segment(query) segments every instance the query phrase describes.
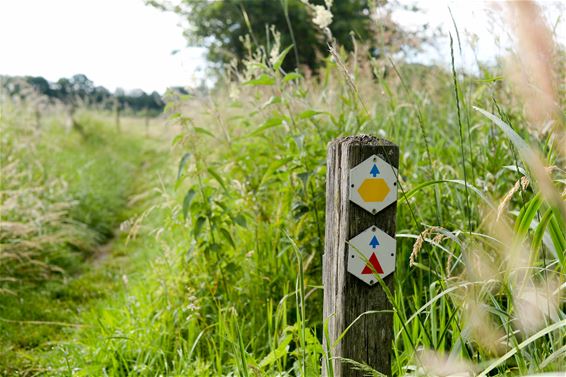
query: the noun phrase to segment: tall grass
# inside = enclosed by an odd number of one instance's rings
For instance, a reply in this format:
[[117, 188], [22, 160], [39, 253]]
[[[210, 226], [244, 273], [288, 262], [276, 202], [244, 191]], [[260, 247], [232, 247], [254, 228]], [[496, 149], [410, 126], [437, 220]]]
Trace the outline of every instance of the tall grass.
[[[280, 54], [258, 55], [245, 63], [245, 72], [230, 72], [230, 79], [212, 94], [169, 103], [170, 120], [183, 128], [173, 142], [179, 154], [176, 183], [163, 193], [163, 212], [158, 233], [160, 254], [143, 280], [117, 295], [112, 306], [95, 310], [86, 319], [95, 326], [76, 335], [78, 344], [62, 347], [79, 376], [103, 370], [110, 374], [169, 375], [319, 375], [322, 357], [332, 357], [332, 349], [322, 351], [321, 341], [323, 334], [321, 268], [324, 216], [325, 145], [336, 136], [371, 132], [394, 141], [401, 146], [400, 180], [406, 190], [398, 205], [398, 261], [393, 299], [395, 341], [392, 347], [394, 375], [464, 373], [515, 375], [564, 369], [565, 314], [560, 299], [564, 283], [563, 218], [540, 193], [529, 163], [516, 159], [517, 139], [538, 151], [554, 151], [550, 139], [530, 134], [523, 112], [510, 99], [509, 86], [498, 79], [498, 66], [477, 77], [425, 66], [386, 62], [338, 52], [342, 64], [328, 58], [319, 78], [304, 78], [297, 72], [281, 72], [280, 63], [289, 49]], [[457, 100], [486, 110], [470, 111], [469, 158], [463, 155]], [[563, 170], [552, 169], [552, 190], [563, 190]], [[503, 114], [514, 125], [512, 134], [493, 113]], [[553, 165], [562, 166], [564, 157], [553, 154]], [[465, 178], [462, 173], [462, 157], [467, 169], [474, 172]], [[465, 89], [470, 95], [468, 99], [457, 94]], [[432, 161], [426, 158], [427, 141]], [[399, 75], [383, 75], [396, 69]], [[440, 203], [433, 199], [436, 190]]]
[[225, 81], [208, 96], [174, 100], [167, 106], [171, 121], [182, 129], [172, 141], [180, 163], [170, 167], [169, 181], [158, 185], [161, 197], [147, 224], [155, 229], [143, 235], [140, 247], [152, 249], [153, 261], [106, 301], [78, 318], [89, 326], [74, 333], [72, 340], [47, 354], [52, 375], [181, 375], [186, 376], [319, 375], [321, 363], [333, 356], [333, 349], [322, 350], [323, 331], [321, 277], [324, 222], [326, 143], [339, 136], [369, 133], [390, 139], [400, 146], [399, 180], [404, 189], [398, 202], [397, 265], [392, 299], [395, 338], [391, 349], [393, 375], [517, 375], [564, 370], [566, 359], [566, 317], [563, 298], [565, 279], [564, 155], [552, 130], [534, 132], [501, 67], [481, 66], [477, 76], [452, 69], [373, 59], [358, 52], [349, 55], [339, 49], [326, 61], [318, 77], [303, 77], [300, 73], [281, 71], [289, 49], [267, 53], [260, 49], [244, 63], [245, 71], [228, 71]]

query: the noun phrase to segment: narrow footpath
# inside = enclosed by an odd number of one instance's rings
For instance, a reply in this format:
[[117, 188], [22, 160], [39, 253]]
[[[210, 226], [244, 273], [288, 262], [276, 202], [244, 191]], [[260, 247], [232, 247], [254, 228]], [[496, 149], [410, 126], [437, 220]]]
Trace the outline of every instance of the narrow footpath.
[[[134, 282], [145, 277], [152, 260], [158, 251], [154, 229], [158, 227], [162, 216], [160, 205], [167, 181], [171, 176], [168, 166], [170, 142], [162, 136], [157, 137], [134, 135], [141, 150], [137, 150], [135, 160], [130, 165], [132, 169], [126, 187], [105, 187], [104, 190], [116, 190], [108, 195], [116, 198], [116, 203], [121, 203], [121, 207], [113, 210], [112, 229], [99, 238], [100, 242], [84, 260], [71, 268], [61, 279], [49, 280], [20, 291], [17, 296], [0, 297], [0, 339], [2, 347], [0, 354], [0, 376], [76, 375], [70, 363], [70, 353], [77, 352], [73, 357], [81, 359], [81, 346], [89, 342], [89, 333], [99, 334], [100, 312], [106, 308], [125, 305], [129, 286]], [[99, 170], [111, 174], [112, 166], [99, 166]], [[116, 158], [121, 158], [120, 153], [130, 153], [118, 150]], [[119, 138], [129, 138], [127, 134]], [[125, 195], [120, 201], [119, 195]]]

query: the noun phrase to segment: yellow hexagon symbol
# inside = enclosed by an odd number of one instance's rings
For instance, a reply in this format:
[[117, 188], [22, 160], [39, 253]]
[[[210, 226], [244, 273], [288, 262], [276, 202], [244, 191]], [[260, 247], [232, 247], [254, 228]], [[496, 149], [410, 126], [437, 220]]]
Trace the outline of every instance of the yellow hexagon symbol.
[[366, 178], [362, 183], [358, 189], [358, 192], [363, 200], [366, 202], [382, 202], [390, 192], [390, 189], [387, 184], [385, 180], [381, 178]]

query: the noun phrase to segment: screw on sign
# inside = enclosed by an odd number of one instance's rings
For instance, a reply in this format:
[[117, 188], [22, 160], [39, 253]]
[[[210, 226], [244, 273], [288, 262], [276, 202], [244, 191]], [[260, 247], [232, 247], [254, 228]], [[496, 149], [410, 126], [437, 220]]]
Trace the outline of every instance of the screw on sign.
[[377, 155], [373, 155], [350, 170], [350, 187], [349, 196], [350, 200], [374, 215], [397, 200], [396, 178], [397, 174], [397, 169], [393, 167]]
[[352, 274], [369, 285], [374, 285], [377, 281], [376, 275], [378, 275], [383, 279], [395, 270], [395, 260], [396, 240], [375, 226], [372, 226], [356, 236], [348, 242], [348, 250], [349, 256], [347, 270]]

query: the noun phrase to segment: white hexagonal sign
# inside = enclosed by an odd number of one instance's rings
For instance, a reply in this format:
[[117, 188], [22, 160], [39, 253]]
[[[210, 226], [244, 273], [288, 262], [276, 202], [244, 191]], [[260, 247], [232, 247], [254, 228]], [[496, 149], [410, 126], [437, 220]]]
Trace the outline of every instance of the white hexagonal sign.
[[377, 213], [396, 201], [397, 201], [397, 169], [389, 164], [377, 155], [373, 155], [350, 170], [350, 180], [349, 199], [356, 204], [373, 214]]
[[395, 271], [396, 240], [375, 226], [372, 226], [350, 240], [348, 244], [348, 257], [347, 270], [352, 274], [369, 285], [374, 285], [377, 283], [376, 274], [383, 278]]

